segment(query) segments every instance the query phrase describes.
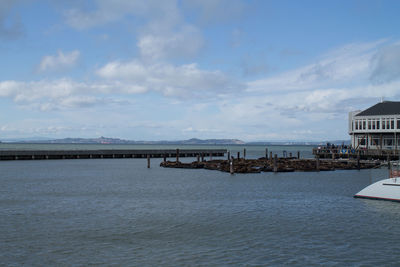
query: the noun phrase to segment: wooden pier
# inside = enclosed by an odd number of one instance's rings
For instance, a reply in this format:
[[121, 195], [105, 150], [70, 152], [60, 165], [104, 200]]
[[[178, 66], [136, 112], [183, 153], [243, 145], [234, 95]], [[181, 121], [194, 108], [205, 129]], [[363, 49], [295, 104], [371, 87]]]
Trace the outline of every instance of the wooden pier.
[[330, 159], [349, 158], [358, 159], [356, 158], [368, 160], [367, 159], [374, 160], [372, 159], [379, 160], [398, 160], [400, 151], [396, 149], [363, 149], [345, 148], [337, 147], [333, 148], [325, 147], [320, 148], [313, 148], [313, 155], [316, 157]]
[[182, 157], [197, 157], [195, 156], [210, 157], [214, 156], [219, 157], [224, 156], [227, 151], [226, 149], [180, 149], [142, 150], [118, 150], [112, 149], [114, 150], [0, 150], [0, 160], [34, 160], [67, 159], [89, 159], [112, 158], [164, 158], [173, 157], [177, 158]]

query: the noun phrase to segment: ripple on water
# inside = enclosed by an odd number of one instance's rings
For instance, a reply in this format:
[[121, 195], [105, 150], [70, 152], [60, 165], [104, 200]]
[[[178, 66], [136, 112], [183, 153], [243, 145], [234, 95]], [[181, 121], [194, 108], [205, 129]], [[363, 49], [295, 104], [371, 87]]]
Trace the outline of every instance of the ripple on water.
[[354, 199], [352, 195], [368, 184], [371, 174], [367, 171], [344, 171], [313, 173], [259, 174], [236, 175], [204, 170], [160, 169], [155, 159], [150, 170], [146, 169], [144, 160], [121, 159], [117, 160], [89, 160], [18, 162], [1, 162], [0, 195], [0, 260], [7, 265], [128, 265], [173, 266], [202, 265], [206, 266], [241, 265], [390, 265], [397, 261], [396, 253], [391, 253], [396, 246], [400, 231], [396, 225], [400, 218], [400, 205], [396, 203]]

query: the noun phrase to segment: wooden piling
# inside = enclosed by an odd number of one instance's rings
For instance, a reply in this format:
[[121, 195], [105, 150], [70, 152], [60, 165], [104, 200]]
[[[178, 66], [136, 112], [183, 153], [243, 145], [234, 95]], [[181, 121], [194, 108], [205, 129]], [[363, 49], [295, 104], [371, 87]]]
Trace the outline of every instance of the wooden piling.
[[227, 154], [227, 159], [229, 162], [230, 158], [230, 151], [228, 151]]
[[230, 174], [233, 175], [234, 173], [233, 160], [233, 156], [230, 160]]
[[272, 162], [273, 158], [272, 154], [273, 156], [272, 152], [271, 150], [269, 159], [270, 159]]
[[268, 148], [266, 148], [265, 151], [265, 157], [268, 161]]
[[237, 154], [237, 158], [239, 161], [240, 157], [240, 151], [238, 151]]
[[320, 171], [320, 159], [318, 154], [316, 157], [316, 170], [319, 171]]
[[166, 162], [167, 160], [166, 161], [167, 155], [165, 153], [163, 156], [163, 161]]
[[204, 153], [201, 153], [201, 161], [204, 162]]
[[147, 155], [147, 168], [150, 168], [150, 155]]
[[277, 163], [277, 154], [274, 154], [273, 167], [273, 171], [276, 172], [277, 172], [278, 168]]
[[300, 159], [300, 151], [297, 151], [297, 159]]
[[176, 162], [179, 162], [179, 149], [176, 149]]
[[197, 163], [201, 162], [200, 161], [200, 154], [197, 154]]
[[247, 158], [246, 157], [246, 148], [244, 148], [243, 151], [243, 159]]

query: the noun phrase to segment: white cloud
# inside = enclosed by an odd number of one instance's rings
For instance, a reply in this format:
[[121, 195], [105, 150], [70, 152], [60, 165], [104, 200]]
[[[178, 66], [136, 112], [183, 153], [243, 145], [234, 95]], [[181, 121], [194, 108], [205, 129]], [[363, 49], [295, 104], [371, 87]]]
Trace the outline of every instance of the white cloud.
[[72, 51], [68, 53], [64, 53], [60, 50], [59, 50], [56, 55], [52, 55], [44, 56], [41, 61], [38, 67], [38, 72], [57, 71], [64, 70], [72, 67], [75, 66], [78, 61], [80, 56], [80, 52], [77, 50]]
[[175, 66], [170, 64], [164, 63], [146, 65], [136, 60], [124, 63], [120, 62], [112, 62], [107, 64], [98, 70], [97, 74], [101, 77], [114, 81], [122, 81], [123, 84], [133, 84], [129, 86], [134, 90], [139, 93], [147, 91], [156, 91], [168, 96], [183, 98], [191, 97], [195, 96], [200, 98], [211, 97], [218, 97], [219, 94], [226, 93], [235, 93], [243, 88], [241, 84], [234, 81], [220, 71], [212, 71], [202, 70], [195, 64], [188, 64], [180, 66]]
[[375, 83], [383, 83], [388, 82], [394, 80], [398, 80], [400, 77], [400, 45], [398, 42], [397, 44], [391, 45], [387, 47], [382, 48], [378, 53], [376, 53], [372, 59], [373, 70], [371, 74], [371, 80]]
[[163, 1], [154, 1], [122, 0], [116, 1], [96, 0], [97, 8], [91, 11], [84, 11], [77, 9], [71, 9], [66, 12], [66, 21], [70, 26], [80, 30], [86, 29], [109, 23], [119, 21], [131, 15], [145, 20], [140, 25], [136, 25], [136, 29], [138, 33], [137, 43], [142, 59], [149, 61], [170, 59], [177, 58], [190, 58], [196, 55], [203, 46], [204, 42], [202, 35], [199, 29], [193, 25], [186, 23], [184, 20], [179, 7], [177, 1], [173, 0]]
[[372, 42], [374, 43], [360, 44], [350, 44], [330, 52], [323, 56], [315, 62], [311, 64], [264, 79], [248, 82], [248, 92], [268, 92], [289, 91], [310, 90], [318, 88], [329, 88], [337, 86], [341, 86], [368, 81], [371, 69], [371, 61], [376, 54], [383, 41]]
[[203, 39], [199, 29], [189, 25], [185, 25], [178, 31], [174, 32], [172, 31], [161, 34], [153, 33], [145, 34], [139, 38], [138, 45], [141, 55], [143, 59], [153, 61], [162, 59], [177, 58], [189, 58], [195, 56], [203, 46]]
[[[326, 138], [346, 138], [347, 111], [365, 108], [377, 102], [381, 95], [389, 100], [400, 100], [400, 81], [394, 76], [379, 83], [371, 82], [371, 76], [378, 69], [391, 69], [396, 63], [391, 60], [376, 60], [397, 53], [397, 46], [386, 40], [362, 44], [351, 44], [334, 50], [320, 57], [312, 63], [265, 79], [249, 82], [246, 89], [244, 85], [218, 70], [205, 70], [194, 64], [175, 65], [164, 62], [159, 63], [147, 62], [138, 59], [124, 62], [113, 61], [97, 69], [96, 73], [99, 79], [91, 82], [77, 82], [69, 79], [47, 80], [32, 82], [6, 81], [0, 82], [0, 97], [9, 97], [19, 106], [44, 111], [59, 110], [72, 115], [69, 121], [79, 121], [81, 125], [104, 125], [112, 133], [124, 132], [128, 135], [139, 125], [144, 125], [140, 136], [153, 136], [148, 139], [161, 138], [175, 139], [183, 137], [222, 138], [230, 137], [248, 140], [280, 140], [289, 139], [320, 140]], [[82, 108], [90, 108], [97, 112], [88, 112], [82, 117]], [[144, 97], [140, 101], [130, 102], [132, 97]], [[59, 123], [51, 123], [51, 126], [63, 125]]]
[[31, 108], [44, 111], [61, 109], [72, 108], [87, 107], [103, 103], [105, 100], [98, 95], [105, 91], [110, 90], [110, 86], [103, 84], [98, 85], [96, 84], [80, 83], [67, 79], [60, 79], [51, 81], [45, 80], [30, 82], [8, 81], [0, 82], [0, 96], [11, 98], [17, 104], [26, 108]]

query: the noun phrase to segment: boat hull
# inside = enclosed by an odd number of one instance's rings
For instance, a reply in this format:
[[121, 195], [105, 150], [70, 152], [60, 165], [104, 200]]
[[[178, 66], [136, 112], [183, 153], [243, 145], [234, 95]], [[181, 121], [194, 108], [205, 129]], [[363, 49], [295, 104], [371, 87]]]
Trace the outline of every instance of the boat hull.
[[396, 178], [391, 178], [382, 180], [374, 183], [368, 186], [359, 192], [353, 197], [357, 198], [361, 198], [392, 201], [400, 202], [400, 178], [398, 177]]

